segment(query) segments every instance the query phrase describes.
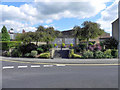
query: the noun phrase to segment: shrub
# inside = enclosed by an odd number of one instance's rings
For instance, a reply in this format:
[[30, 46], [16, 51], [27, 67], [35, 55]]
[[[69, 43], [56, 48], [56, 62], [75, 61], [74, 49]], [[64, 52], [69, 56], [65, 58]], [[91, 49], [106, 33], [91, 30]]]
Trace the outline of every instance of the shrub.
[[87, 47], [86, 43], [82, 43], [84, 44], [80, 44], [73, 48], [77, 51], [76, 52], [84, 51]]
[[75, 58], [81, 58], [81, 55], [76, 54], [72, 54], [72, 57]]
[[65, 43], [62, 43], [62, 47], [64, 48], [65, 47]]
[[104, 51], [104, 58], [112, 58], [111, 51], [111, 49], [107, 49], [109, 50]]
[[57, 47], [57, 44], [55, 42], [54, 47]]
[[95, 46], [94, 51], [98, 51], [102, 50], [102, 47], [98, 44], [96, 44], [96, 48]]
[[27, 53], [31, 53], [32, 50], [37, 50], [37, 48], [38, 46], [32, 43], [30, 43], [26, 45], [21, 45], [15, 48], [17, 48], [21, 53], [22, 51], [23, 56], [24, 55]]
[[39, 57], [40, 58], [50, 58], [50, 53], [48, 52], [44, 53], [41, 53]]
[[118, 58], [118, 50], [114, 49], [111, 51], [111, 55], [115, 58]]
[[103, 58], [104, 57], [104, 53], [101, 51], [96, 51], [95, 54], [95, 58]]
[[69, 58], [72, 58], [72, 56], [74, 53], [74, 49], [71, 49], [69, 53]]
[[91, 42], [89, 42], [89, 45], [95, 45]]
[[45, 45], [41, 45], [37, 48], [42, 48], [43, 50], [43, 52], [49, 51], [50, 48], [52, 48], [52, 44], [49, 44]]
[[45, 51], [41, 48], [37, 48], [38, 53], [43, 53]]
[[39, 53], [35, 50], [32, 50], [31, 52], [31, 56], [34, 57]]
[[117, 49], [118, 47], [118, 41], [116, 39], [112, 38], [109, 39], [104, 42], [104, 45], [106, 45], [106, 49], [115, 49], [113, 48]]
[[11, 56], [14, 57], [21, 57], [22, 55], [22, 54], [18, 49], [14, 49], [11, 53]]
[[32, 56], [31, 55], [31, 53], [27, 53], [23, 56], [28, 57]]
[[87, 58], [85, 59], [89, 58], [93, 58], [94, 54], [93, 56], [93, 52], [88, 50], [87, 52], [86, 50], [83, 54], [83, 58]]

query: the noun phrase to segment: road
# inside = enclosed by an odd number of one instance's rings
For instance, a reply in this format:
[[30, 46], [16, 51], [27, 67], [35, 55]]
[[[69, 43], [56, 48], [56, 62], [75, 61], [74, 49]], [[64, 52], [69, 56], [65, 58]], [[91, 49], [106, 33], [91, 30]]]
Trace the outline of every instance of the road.
[[95, 65], [75, 65], [57, 64], [50, 65], [46, 64], [40, 64], [26, 63], [14, 62], [2, 61], [2, 69], [3, 67], [2, 74], [2, 84], [3, 88], [118, 88], [118, 66], [110, 65], [101, 65], [103, 66], [97, 65], [99, 66]]

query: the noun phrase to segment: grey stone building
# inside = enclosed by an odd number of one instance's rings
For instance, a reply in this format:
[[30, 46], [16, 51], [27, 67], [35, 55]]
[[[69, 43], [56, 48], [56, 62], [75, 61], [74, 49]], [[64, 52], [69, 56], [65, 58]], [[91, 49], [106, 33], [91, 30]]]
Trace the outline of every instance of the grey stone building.
[[112, 24], [112, 37], [116, 39], [118, 42], [119, 38], [119, 19], [115, 20]]

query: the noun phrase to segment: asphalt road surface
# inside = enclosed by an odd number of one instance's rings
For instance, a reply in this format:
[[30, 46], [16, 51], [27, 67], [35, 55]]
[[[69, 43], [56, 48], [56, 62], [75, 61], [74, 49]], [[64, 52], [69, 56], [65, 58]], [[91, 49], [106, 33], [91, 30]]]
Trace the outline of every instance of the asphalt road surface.
[[108, 66], [104, 65], [100, 66], [94, 66], [90, 65], [83, 66], [79, 65], [75, 66], [69, 65], [70, 66], [65, 65], [61, 64], [63, 65], [56, 64], [56, 65], [36, 64], [27, 63], [11, 62], [3, 61], [2, 64], [2, 87], [5, 88], [118, 88], [118, 66]]

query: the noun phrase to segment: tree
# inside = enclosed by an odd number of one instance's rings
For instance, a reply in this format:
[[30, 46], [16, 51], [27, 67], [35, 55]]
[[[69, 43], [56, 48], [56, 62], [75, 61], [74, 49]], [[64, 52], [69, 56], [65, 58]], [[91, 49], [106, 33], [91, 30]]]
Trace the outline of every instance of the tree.
[[54, 40], [56, 36], [55, 31], [53, 27], [44, 28], [43, 26], [39, 26], [36, 32], [43, 33], [42, 36], [43, 34], [42, 38], [44, 38], [42, 40], [46, 42], [48, 45], [49, 43], [49, 42]]
[[34, 36], [33, 39], [36, 43], [36, 45], [37, 45], [39, 41], [44, 41], [44, 32], [34, 32]]
[[88, 21], [86, 21], [82, 24], [83, 26], [81, 33], [81, 37], [87, 40], [87, 46], [88, 48], [89, 39], [93, 39], [99, 36], [103, 33], [103, 30], [101, 29], [99, 24], [94, 22]]
[[4, 41], [10, 41], [10, 35], [9, 35], [6, 27], [4, 25], [1, 31], [2, 35], [1, 40]]

